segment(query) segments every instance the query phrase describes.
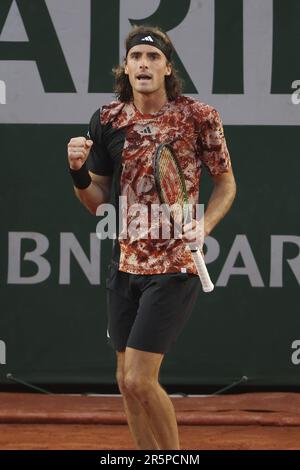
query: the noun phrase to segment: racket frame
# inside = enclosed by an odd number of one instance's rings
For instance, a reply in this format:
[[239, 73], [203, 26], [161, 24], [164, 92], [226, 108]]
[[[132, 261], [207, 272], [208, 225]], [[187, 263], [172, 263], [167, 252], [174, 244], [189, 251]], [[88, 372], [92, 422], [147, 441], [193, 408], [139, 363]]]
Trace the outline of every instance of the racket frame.
[[[176, 155], [172, 147], [169, 143], [161, 143], [157, 148], [154, 159], [154, 177], [159, 199], [165, 211], [168, 204], [165, 200], [163, 195], [163, 191], [160, 180], [159, 163], [162, 153], [165, 148], [169, 149], [178, 172], [183, 192], [183, 196], [184, 201], [182, 205], [183, 215], [183, 224], [191, 222], [192, 218], [189, 207], [188, 196], [185, 183], [184, 175]], [[202, 286], [204, 292], [210, 292], [215, 288], [211, 280], [204, 261], [204, 257], [198, 245], [194, 243], [187, 244], [191, 252]], [[172, 220], [173, 226], [178, 226], [178, 224], [173, 217], [170, 210], [168, 210], [168, 215]]]

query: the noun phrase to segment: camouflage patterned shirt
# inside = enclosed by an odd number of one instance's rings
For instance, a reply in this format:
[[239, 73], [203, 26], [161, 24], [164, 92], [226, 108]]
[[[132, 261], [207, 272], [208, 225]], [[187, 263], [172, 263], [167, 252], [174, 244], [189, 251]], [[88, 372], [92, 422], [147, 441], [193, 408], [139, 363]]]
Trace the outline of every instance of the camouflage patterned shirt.
[[[188, 273], [197, 273], [188, 247], [179, 239], [165, 239], [160, 235], [154, 238], [149, 220], [153, 204], [160, 205], [155, 186], [153, 170], [153, 158], [158, 145], [163, 142], [169, 142], [174, 149], [184, 174], [189, 200], [193, 204], [198, 203], [200, 177], [204, 166], [211, 175], [218, 175], [228, 171], [231, 165], [220, 116], [213, 107], [186, 96], [181, 96], [173, 101], [168, 101], [156, 114], [141, 114], [133, 104], [115, 101], [97, 111], [90, 121], [89, 134], [94, 143], [88, 159], [88, 169], [97, 175], [114, 175], [115, 197], [115, 206], [119, 211], [118, 196], [123, 196], [127, 206], [123, 207], [123, 215], [126, 214], [126, 223], [119, 232], [114, 248], [113, 261], [118, 264], [119, 270], [136, 274], [154, 274], [178, 272], [184, 267]], [[149, 208], [148, 213], [142, 213], [135, 210], [137, 203]]]

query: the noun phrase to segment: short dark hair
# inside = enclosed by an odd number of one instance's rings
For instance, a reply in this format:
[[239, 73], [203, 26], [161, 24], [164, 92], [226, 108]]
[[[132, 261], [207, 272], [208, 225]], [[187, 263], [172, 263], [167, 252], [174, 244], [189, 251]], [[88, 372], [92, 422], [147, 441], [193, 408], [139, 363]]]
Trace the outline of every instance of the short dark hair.
[[[125, 69], [124, 65], [120, 65], [112, 70], [115, 76], [115, 86], [114, 91], [118, 99], [122, 102], [127, 102], [132, 101], [133, 97], [132, 88], [127, 74], [125, 74]], [[141, 34], [157, 36], [159, 40], [164, 42], [169, 47], [174, 48], [172, 43], [167, 34], [158, 27], [146, 26], [139, 26], [135, 25], [125, 39], [125, 50], [128, 50], [128, 45], [135, 36]], [[176, 70], [172, 58], [171, 61], [167, 61], [172, 67], [171, 75], [165, 77], [165, 84], [167, 96], [169, 100], [173, 100], [182, 94], [183, 83]]]

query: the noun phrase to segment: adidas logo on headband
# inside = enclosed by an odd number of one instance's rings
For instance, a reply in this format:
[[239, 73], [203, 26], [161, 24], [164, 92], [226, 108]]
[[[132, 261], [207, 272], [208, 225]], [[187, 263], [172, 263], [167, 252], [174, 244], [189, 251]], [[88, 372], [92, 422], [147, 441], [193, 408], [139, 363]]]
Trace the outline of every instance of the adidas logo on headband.
[[154, 41], [151, 36], [147, 36], [143, 38], [142, 37], [141, 41], [145, 41], [154, 42]]
[[164, 53], [168, 60], [171, 60], [172, 54], [172, 46], [169, 44], [165, 44], [163, 40], [160, 38], [155, 36], [154, 34], [152, 35], [146, 32], [141, 33], [143, 34], [138, 34], [133, 36], [128, 42], [126, 46], [126, 57], [127, 57], [129, 50], [133, 47], [140, 44], [144, 44], [148, 43], [148, 45], [152, 45], [160, 50]]

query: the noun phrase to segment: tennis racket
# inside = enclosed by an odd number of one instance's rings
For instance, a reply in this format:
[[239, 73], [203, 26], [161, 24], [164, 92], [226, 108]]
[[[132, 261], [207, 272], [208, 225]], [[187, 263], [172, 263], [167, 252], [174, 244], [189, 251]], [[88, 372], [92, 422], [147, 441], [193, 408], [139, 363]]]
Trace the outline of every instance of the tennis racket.
[[[157, 148], [154, 159], [154, 174], [156, 187], [160, 202], [166, 211], [174, 204], [180, 205], [184, 218], [184, 223], [189, 223], [192, 219], [189, 208], [188, 198], [184, 176], [177, 158], [173, 149], [170, 144], [162, 143]], [[193, 243], [187, 245], [191, 252], [204, 292], [211, 292], [214, 288], [208, 272], [201, 252], [199, 247]], [[172, 211], [167, 211], [173, 226], [177, 223], [172, 215]]]

